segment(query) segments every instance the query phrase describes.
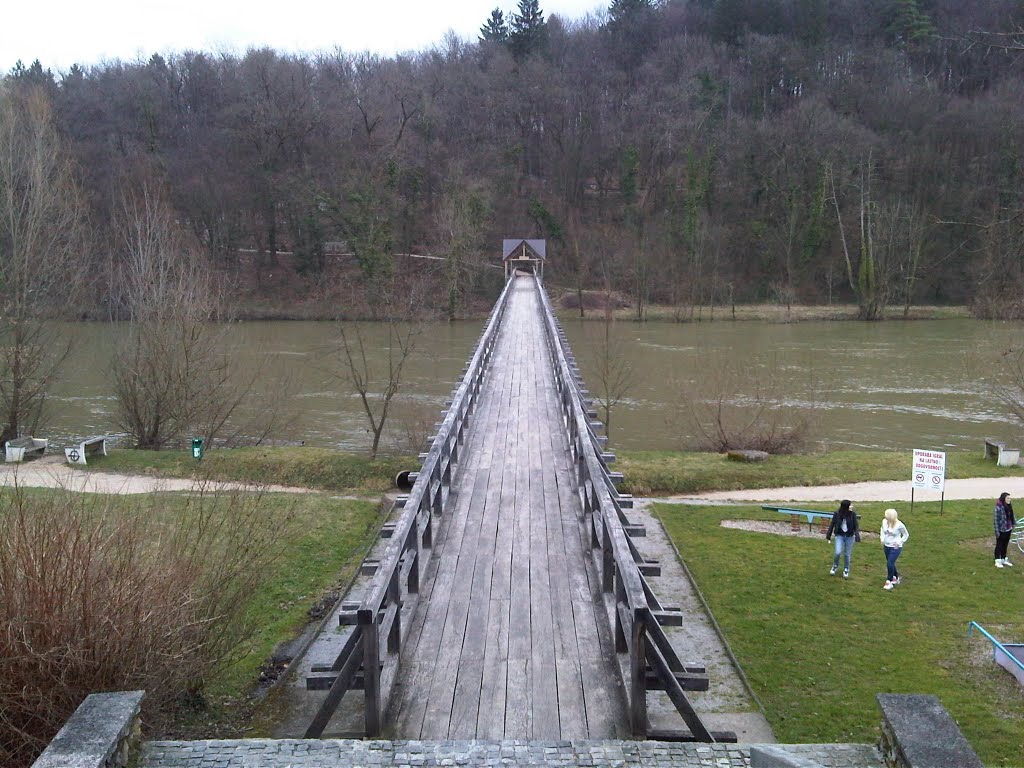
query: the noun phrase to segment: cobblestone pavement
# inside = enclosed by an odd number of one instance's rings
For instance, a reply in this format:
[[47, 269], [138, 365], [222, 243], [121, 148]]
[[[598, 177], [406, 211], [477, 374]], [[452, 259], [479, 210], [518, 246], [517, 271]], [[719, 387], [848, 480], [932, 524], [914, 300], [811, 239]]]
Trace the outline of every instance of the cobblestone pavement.
[[[173, 742], [152, 741], [144, 744], [139, 768], [353, 768], [357, 766], [560, 766], [601, 768], [605, 766], [656, 766], [670, 768], [747, 768], [750, 764], [750, 745], [678, 743], [646, 741], [444, 741], [284, 740], [254, 739], [248, 740]], [[873, 745], [853, 744], [802, 744], [798, 745], [777, 745], [829, 768], [884, 768], [879, 753]]]

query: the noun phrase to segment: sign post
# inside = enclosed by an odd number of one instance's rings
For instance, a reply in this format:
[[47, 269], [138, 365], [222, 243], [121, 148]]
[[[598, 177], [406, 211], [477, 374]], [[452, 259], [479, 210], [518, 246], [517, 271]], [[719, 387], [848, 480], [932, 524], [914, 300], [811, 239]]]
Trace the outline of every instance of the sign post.
[[913, 453], [913, 461], [911, 481], [912, 486], [911, 513], [913, 510], [914, 492], [917, 488], [941, 492], [940, 514], [942, 514], [944, 502], [945, 452], [930, 451], [915, 449]]

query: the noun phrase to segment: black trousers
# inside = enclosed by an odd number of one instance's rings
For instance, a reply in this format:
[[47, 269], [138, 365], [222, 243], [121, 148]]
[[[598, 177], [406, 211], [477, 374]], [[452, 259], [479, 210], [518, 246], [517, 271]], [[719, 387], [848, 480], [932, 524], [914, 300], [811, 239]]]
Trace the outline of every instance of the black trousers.
[[996, 537], [996, 542], [994, 552], [994, 558], [997, 560], [1007, 558], [1007, 548], [1011, 534], [1011, 530], [1005, 532], [1000, 532]]

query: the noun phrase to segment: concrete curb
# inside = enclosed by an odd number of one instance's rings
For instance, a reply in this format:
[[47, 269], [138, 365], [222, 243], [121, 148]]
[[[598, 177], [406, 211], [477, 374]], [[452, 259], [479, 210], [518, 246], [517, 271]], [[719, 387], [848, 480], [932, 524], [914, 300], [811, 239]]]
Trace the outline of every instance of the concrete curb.
[[753, 689], [743, 669], [731, 648], [720, 626], [714, 616], [703, 594], [681, 555], [674, 541], [665, 529], [660, 515], [656, 513], [651, 503], [651, 510], [652, 516], [662, 528], [663, 533], [682, 568], [710, 622], [724, 649], [727, 656], [734, 667], [745, 689], [757, 706], [759, 711], [766, 721], [768, 720], [763, 704]]

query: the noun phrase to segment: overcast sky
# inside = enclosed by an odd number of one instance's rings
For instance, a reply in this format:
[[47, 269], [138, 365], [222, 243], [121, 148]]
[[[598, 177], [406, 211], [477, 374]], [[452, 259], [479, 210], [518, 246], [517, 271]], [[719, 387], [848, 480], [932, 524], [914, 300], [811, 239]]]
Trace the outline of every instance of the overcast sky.
[[[13, 0], [5, 4], [0, 23], [0, 72], [6, 73], [20, 58], [26, 66], [36, 59], [53, 71], [65, 71], [74, 63], [88, 65], [114, 59], [131, 60], [188, 49], [240, 53], [250, 47], [269, 46], [283, 52], [332, 50], [337, 47], [354, 52], [368, 50], [384, 54], [423, 49], [441, 41], [448, 29], [462, 37], [475, 39], [479, 29], [495, 6], [508, 13], [516, 9], [518, 0], [283, 0], [174, 0], [168, 3], [151, 0]], [[546, 15], [555, 13], [569, 20], [606, 7], [608, 0], [541, 0], [540, 6]]]

